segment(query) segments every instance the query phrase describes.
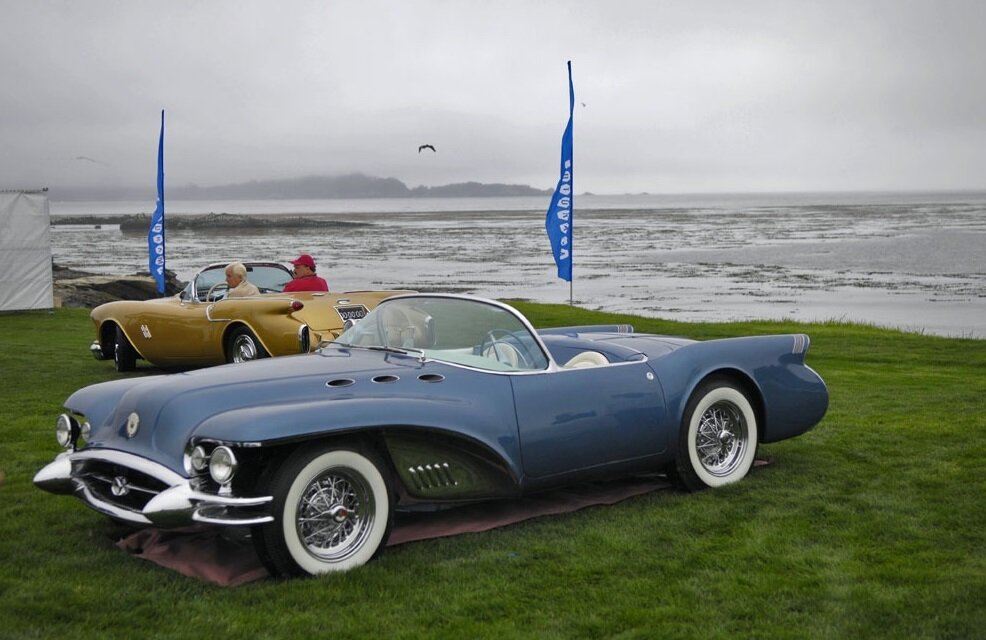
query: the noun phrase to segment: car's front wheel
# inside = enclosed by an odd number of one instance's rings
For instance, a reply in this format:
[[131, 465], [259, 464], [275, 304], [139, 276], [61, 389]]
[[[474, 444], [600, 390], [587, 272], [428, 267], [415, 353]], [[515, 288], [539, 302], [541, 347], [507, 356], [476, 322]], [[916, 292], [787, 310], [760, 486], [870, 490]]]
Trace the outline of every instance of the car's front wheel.
[[124, 333], [122, 329], [118, 326], [115, 330], [115, 334], [113, 347], [114, 351], [114, 361], [117, 371], [122, 372], [130, 372], [136, 369], [137, 352]]
[[392, 523], [392, 492], [385, 467], [374, 454], [354, 449], [333, 447], [315, 449], [301, 448], [286, 460], [274, 473], [269, 484], [274, 521], [256, 528], [253, 536], [258, 551], [274, 575], [305, 575], [348, 570], [365, 564], [385, 545]]
[[690, 399], [683, 416], [673, 474], [680, 485], [691, 491], [737, 482], [746, 476], [754, 461], [758, 439], [758, 427], [756, 415], [749, 399], [741, 388], [726, 378], [713, 378], [701, 384]]
[[234, 329], [230, 334], [227, 340], [226, 353], [226, 361], [229, 363], [239, 363], [268, 357], [269, 355], [253, 332], [247, 327], [240, 326]]

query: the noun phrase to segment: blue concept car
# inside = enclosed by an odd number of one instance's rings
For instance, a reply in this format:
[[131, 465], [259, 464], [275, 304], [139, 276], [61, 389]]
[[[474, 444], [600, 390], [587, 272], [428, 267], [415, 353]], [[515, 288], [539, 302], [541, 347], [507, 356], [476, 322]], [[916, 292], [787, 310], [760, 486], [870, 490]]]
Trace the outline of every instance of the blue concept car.
[[509, 305], [466, 296], [414, 294], [390, 298], [314, 353], [92, 385], [69, 396], [55, 432], [64, 451], [35, 475], [34, 484], [47, 491], [74, 495], [99, 512], [132, 525], [179, 526], [195, 523], [248, 528], [262, 559], [275, 575], [315, 574], [353, 568], [370, 560], [385, 544], [396, 509], [513, 497], [576, 482], [666, 471], [687, 491], [715, 487], [743, 479], [754, 461], [757, 445], [801, 435], [822, 420], [828, 405], [827, 385], [805, 362], [810, 339], [799, 334], [703, 341], [636, 333], [625, 325], [536, 329]]

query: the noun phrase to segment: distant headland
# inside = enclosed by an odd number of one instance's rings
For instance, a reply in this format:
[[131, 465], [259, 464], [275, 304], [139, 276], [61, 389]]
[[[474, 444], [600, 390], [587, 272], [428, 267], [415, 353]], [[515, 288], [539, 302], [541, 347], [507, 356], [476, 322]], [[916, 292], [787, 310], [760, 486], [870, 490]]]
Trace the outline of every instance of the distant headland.
[[[467, 182], [431, 187], [424, 186], [410, 187], [397, 178], [381, 178], [358, 173], [336, 176], [310, 176], [298, 178], [271, 180], [257, 180], [241, 183], [217, 186], [166, 186], [165, 199], [192, 200], [270, 199], [323, 199], [485, 197], [534, 196], [550, 195], [553, 189], [539, 189], [526, 185], [494, 183]], [[64, 188], [52, 187], [49, 192], [52, 199], [68, 201], [143, 200], [155, 198], [155, 186], [150, 183], [147, 187], [137, 188], [86, 187]]]

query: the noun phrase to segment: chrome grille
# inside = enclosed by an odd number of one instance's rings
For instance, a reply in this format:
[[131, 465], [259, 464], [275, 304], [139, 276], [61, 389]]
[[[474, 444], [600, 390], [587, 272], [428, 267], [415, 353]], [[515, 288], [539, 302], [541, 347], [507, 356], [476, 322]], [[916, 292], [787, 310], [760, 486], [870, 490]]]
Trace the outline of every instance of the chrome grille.
[[168, 488], [167, 484], [149, 475], [122, 465], [91, 459], [80, 462], [73, 472], [73, 477], [84, 484], [90, 492], [100, 500], [124, 509], [139, 512], [156, 495]]

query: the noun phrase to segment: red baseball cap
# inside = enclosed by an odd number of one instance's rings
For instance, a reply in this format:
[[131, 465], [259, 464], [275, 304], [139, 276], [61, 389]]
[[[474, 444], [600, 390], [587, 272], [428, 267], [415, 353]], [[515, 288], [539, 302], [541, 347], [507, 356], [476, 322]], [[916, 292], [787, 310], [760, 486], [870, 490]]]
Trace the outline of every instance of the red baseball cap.
[[290, 261], [292, 265], [304, 265], [308, 267], [313, 270], [315, 270], [316, 266], [315, 262], [311, 255], [307, 254], [302, 254], [298, 259]]

